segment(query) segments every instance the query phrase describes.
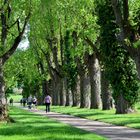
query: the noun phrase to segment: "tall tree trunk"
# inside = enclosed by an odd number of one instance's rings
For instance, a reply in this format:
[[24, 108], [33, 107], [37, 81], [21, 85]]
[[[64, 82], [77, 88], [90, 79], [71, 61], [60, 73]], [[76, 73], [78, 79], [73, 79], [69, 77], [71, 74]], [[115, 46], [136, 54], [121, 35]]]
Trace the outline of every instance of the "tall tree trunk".
[[63, 92], [62, 90], [63, 94], [63, 104], [65, 107], [66, 103], [66, 85], [65, 78], [63, 78]]
[[76, 88], [76, 84], [72, 89], [71, 87], [72, 95], [72, 104], [73, 108], [74, 106], [78, 106], [76, 104], [76, 97], [75, 97], [77, 92]]
[[58, 90], [59, 92], [59, 84], [53, 83], [53, 89], [52, 102], [53, 100], [52, 104], [55, 105], [59, 105], [59, 97], [58, 92], [59, 94]]
[[[71, 88], [72, 94], [72, 98], [73, 102], [72, 100], [72, 106], [79, 106], [80, 102], [80, 82], [79, 84], [80, 80], [78, 75], [77, 74], [76, 81], [75, 85]], [[75, 50], [77, 47], [78, 39], [78, 35], [76, 31], [73, 31], [72, 34], [73, 44], [72, 46]], [[76, 63], [77, 57], [76, 55], [75, 57], [72, 61], [74, 62], [72, 63]]]
[[[42, 95], [39, 97], [40, 99], [39, 105], [40, 103], [41, 105], [44, 101], [45, 96], [48, 94], [49, 94], [48, 87], [48, 81], [44, 80], [42, 80]], [[39, 87], [38, 86], [38, 88], [39, 88]]]
[[80, 104], [80, 77], [78, 75], [77, 78], [78, 76], [77, 81], [77, 92], [75, 97], [76, 105], [79, 106]]
[[66, 101], [65, 106], [70, 106], [70, 91], [68, 87], [68, 82], [66, 77], [65, 82], [66, 94]]
[[110, 87], [109, 86], [109, 82], [107, 78], [107, 75], [105, 71], [102, 71], [101, 76], [101, 89], [102, 103], [102, 109], [105, 110], [110, 110], [113, 106], [113, 99], [111, 93]]
[[52, 76], [56, 78], [52, 80], [53, 84], [52, 82], [52, 89], [53, 87], [52, 92], [52, 97], [53, 105], [64, 105], [64, 101], [63, 86], [63, 78], [59, 77], [59, 75], [55, 74], [55, 76]]
[[[138, 73], [139, 79], [140, 77], [140, 49], [139, 45], [136, 49], [133, 45], [132, 47], [132, 44], [139, 40], [140, 32], [138, 31], [139, 29], [139, 27], [137, 31], [135, 30], [134, 29], [130, 24], [129, 15], [129, 7], [128, 0], [124, 0], [123, 3], [122, 7], [119, 2], [117, 1], [119, 0], [111, 0], [112, 4], [112, 5], [116, 19], [116, 23], [119, 27], [120, 29], [120, 33], [118, 37], [120, 44], [128, 51], [130, 55], [133, 59], [135, 61]], [[127, 38], [131, 41], [130, 42], [129, 44], [125, 43], [125, 39]], [[120, 11], [123, 9], [123, 12]]]
[[85, 106], [85, 102], [84, 93], [85, 95], [84, 90], [84, 82], [85, 78], [85, 74], [84, 72], [81, 76], [80, 74], [80, 108], [84, 108]]
[[86, 108], [90, 108], [91, 101], [90, 98], [91, 94], [91, 90], [90, 79], [89, 74], [87, 74], [84, 81], [84, 91], [85, 89], [84, 93], [85, 91], [84, 97], [85, 95], [84, 99], [85, 97], [85, 106]]
[[[46, 95], [46, 94], [50, 93], [48, 91], [48, 83], [46, 79], [43, 79], [42, 82], [42, 94], [38, 96], [38, 104], [41, 104], [39, 105], [43, 104], [44, 100], [44, 99]], [[42, 62], [42, 60], [39, 56], [38, 50], [34, 48], [35, 53], [38, 58], [39, 62], [37, 65], [38, 71], [40, 74], [40, 76], [45, 74], [45, 71], [44, 66]], [[38, 93], [39, 95], [39, 92]]]
[[[123, 0], [122, 3], [118, 2], [118, 0], [111, 0], [116, 20], [116, 24], [119, 26], [120, 30], [120, 31], [118, 35], [118, 41], [120, 44], [122, 46], [128, 51], [131, 56], [135, 61], [137, 65], [137, 68], [139, 76], [140, 76], [140, 63], [139, 59], [140, 59], [139, 55], [140, 49], [138, 48], [134, 48], [132, 44], [138, 40], [137, 35], [137, 31], [134, 31], [131, 25], [130, 26], [129, 13], [129, 7], [128, 0]], [[115, 100], [116, 106], [116, 113], [119, 114], [133, 112], [132, 103], [131, 105], [126, 101], [124, 97], [123, 98], [124, 93], [120, 93], [120, 95], [117, 100], [116, 102]], [[130, 40], [130, 43], [126, 43], [129, 42]], [[126, 41], [127, 40], [129, 41]]]
[[3, 72], [2, 68], [3, 64], [2, 63], [2, 59], [0, 59], [0, 120], [6, 120], [8, 116], [7, 111], [7, 107], [5, 95], [5, 85], [3, 76]]
[[42, 105], [44, 102], [44, 97], [42, 97], [42, 94], [40, 90], [41, 90], [40, 87], [39, 83], [38, 85], [35, 86], [35, 95], [37, 99], [37, 103], [38, 105]]
[[139, 54], [140, 51], [140, 49], [138, 50], [139, 52], [135, 53], [135, 55], [133, 55], [134, 60], [136, 64], [136, 68], [138, 73], [139, 80], [140, 78], [140, 52]]
[[92, 108], [96, 109], [100, 108], [101, 102], [101, 95], [100, 97], [101, 93], [101, 83], [100, 79], [101, 79], [100, 67], [98, 59], [97, 59], [95, 54], [94, 54], [90, 56], [89, 55], [88, 61], [89, 65], [88, 63], [88, 68], [90, 77], [91, 93], [91, 103], [90, 108]]
[[64, 89], [64, 83], [63, 85], [64, 81], [63, 83], [64, 79], [65, 78], [61, 78], [60, 82], [59, 80], [60, 84], [60, 95], [59, 93], [60, 97], [60, 106], [64, 106], [64, 92], [63, 87]]
[[55, 86], [56, 86], [55, 91], [55, 98], [56, 102], [55, 100], [56, 105], [59, 105], [60, 101], [59, 99], [60, 95], [59, 96], [60, 92], [60, 83], [56, 83]]
[[61, 87], [62, 82], [61, 84], [60, 80], [61, 78], [56, 74], [55, 73], [55, 78], [54, 87], [55, 85], [54, 90], [54, 96], [55, 102], [54, 100], [55, 104], [55, 105], [59, 105], [60, 103], [60, 93], [62, 85]]
[[79, 81], [80, 83], [78, 76], [77, 77], [77, 78], [75, 86], [71, 89], [72, 93], [72, 105], [73, 107], [78, 106], [79, 106], [80, 102], [80, 85]]
[[56, 105], [56, 101], [55, 90], [56, 90], [55, 87], [55, 83], [53, 79], [52, 82], [52, 105]]
[[89, 97], [90, 87], [89, 78], [88, 74], [84, 71], [82, 73], [81, 71], [80, 78], [80, 108], [85, 108], [89, 107]]

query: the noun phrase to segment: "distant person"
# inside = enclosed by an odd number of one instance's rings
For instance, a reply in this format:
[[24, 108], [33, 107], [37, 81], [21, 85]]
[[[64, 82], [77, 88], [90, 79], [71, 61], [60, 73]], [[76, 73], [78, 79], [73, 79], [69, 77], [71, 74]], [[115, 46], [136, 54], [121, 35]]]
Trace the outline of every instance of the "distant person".
[[28, 102], [28, 108], [31, 109], [32, 105], [32, 96], [29, 96], [27, 100]]
[[23, 105], [24, 108], [26, 105], [27, 99], [25, 98], [22, 99]]
[[50, 105], [52, 101], [51, 96], [50, 95], [46, 95], [45, 100], [44, 98], [44, 102], [46, 106], [46, 113], [49, 112], [50, 112]]
[[37, 104], [37, 99], [34, 95], [33, 101], [33, 105], [36, 110]]
[[9, 104], [13, 106], [13, 98], [10, 98], [9, 102], [11, 103]]
[[23, 98], [21, 99], [20, 100], [20, 104], [22, 107], [23, 102]]

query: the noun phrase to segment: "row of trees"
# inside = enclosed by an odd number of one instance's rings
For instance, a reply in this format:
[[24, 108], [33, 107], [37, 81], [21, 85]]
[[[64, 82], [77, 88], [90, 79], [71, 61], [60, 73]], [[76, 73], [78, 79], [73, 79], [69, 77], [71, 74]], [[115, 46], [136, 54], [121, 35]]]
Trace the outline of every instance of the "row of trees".
[[[27, 36], [30, 42], [30, 47], [26, 50], [17, 50], [16, 52], [6, 64], [2, 63], [1, 68], [2, 68], [4, 64], [5, 80], [7, 84], [7, 88], [13, 85], [15, 82], [23, 88], [23, 95], [35, 94], [41, 102], [46, 93], [50, 93], [52, 96], [54, 105], [68, 105], [84, 107], [96, 108], [111, 109], [111, 104], [110, 100], [112, 96], [115, 103], [116, 113], [126, 113], [134, 111], [134, 104], [138, 101], [139, 91], [139, 78], [140, 73], [139, 52], [139, 41], [140, 31], [139, 12], [140, 2], [137, 0], [130, 1], [126, 0], [94, 0], [96, 1], [88, 0], [60, 0], [38, 0], [31, 2], [20, 1], [15, 4], [18, 8], [19, 4], [23, 2], [27, 7], [22, 6], [24, 12], [22, 17], [20, 10], [15, 8], [15, 17], [10, 19], [8, 18], [9, 14], [8, 10], [11, 6], [14, 7], [14, 3], [7, 0], [3, 0], [1, 15], [4, 13], [6, 17], [5, 22], [5, 26], [3, 26], [4, 22], [1, 22], [1, 27], [2, 33], [7, 32], [5, 45], [10, 48], [7, 59], [11, 56], [17, 47], [23, 36]], [[17, 44], [12, 37], [16, 36], [19, 27], [22, 29], [18, 36], [20, 35], [20, 39]], [[11, 24], [13, 19], [16, 21], [11, 27], [11, 32], [7, 24]], [[4, 91], [0, 93], [0, 99], [5, 98]], [[27, 27], [27, 21], [28, 25], [29, 31], [24, 35], [25, 27]], [[0, 108], [7, 110], [2, 105], [6, 105], [2, 101]], [[1, 53], [1, 58], [5, 59], [3, 53]], [[11, 44], [16, 43], [12, 50]], [[33, 12], [31, 18], [30, 16], [30, 12]], [[28, 22], [29, 16], [31, 20]], [[4, 49], [5, 53], [8, 49]], [[33, 8], [31, 11], [31, 4]], [[1, 87], [0, 90], [5, 89]], [[14, 26], [17, 25], [18, 29]], [[4, 30], [6, 26], [8, 28]]]

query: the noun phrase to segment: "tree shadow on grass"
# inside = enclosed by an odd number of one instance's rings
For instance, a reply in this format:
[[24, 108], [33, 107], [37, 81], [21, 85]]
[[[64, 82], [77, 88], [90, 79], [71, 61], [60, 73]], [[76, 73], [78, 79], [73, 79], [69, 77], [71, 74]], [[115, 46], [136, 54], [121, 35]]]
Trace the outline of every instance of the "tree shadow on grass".
[[34, 114], [29, 112], [30, 113], [25, 112], [25, 113], [18, 112], [20, 113], [16, 112], [18, 113], [10, 113], [10, 115], [23, 115], [36, 116], [40, 116], [38, 114]]
[[35, 124], [39, 123], [43, 123], [41, 124], [48, 123], [54, 123], [54, 121], [49, 119], [46, 118], [48, 117], [39, 115], [31, 114], [33, 115], [29, 114], [31, 115], [25, 114], [26, 115], [23, 114], [21, 115], [12, 115], [12, 120], [13, 118], [14, 122], [16, 122], [20, 124], [20, 123], [24, 124], [22, 123], [30, 124], [37, 123]]
[[74, 116], [82, 117], [87, 118], [85, 117], [90, 117], [96, 115], [104, 115], [104, 113], [99, 112], [97, 113], [93, 113], [81, 114], [77, 114]]
[[[89, 134], [89, 132], [76, 128], [72, 128], [72, 127], [67, 125], [58, 123], [59, 122], [46, 118], [48, 117], [40, 116], [39, 114], [35, 114], [24, 111], [23, 112], [19, 110], [20, 111], [17, 111], [10, 113], [13, 118], [14, 120], [15, 118], [16, 123], [8, 124], [4, 127], [1, 127], [0, 130], [0, 135], [4, 137], [7, 136], [11, 137], [11, 139], [14, 138], [15, 135], [19, 137], [21, 136], [24, 140], [25, 139], [29, 137], [32, 136], [34, 137], [29, 140], [47, 140], [45, 139], [54, 140], [84, 140], [87, 138], [83, 136]], [[21, 138], [20, 138], [20, 140], [23, 139]], [[79, 137], [80, 134], [80, 139]], [[71, 138], [72, 137], [74, 138]]]
[[[113, 116], [111, 117], [105, 117], [100, 119], [96, 119], [96, 120], [101, 121], [109, 122], [110, 119], [112, 119], [111, 122], [112, 123], [116, 125], [125, 126], [129, 126], [127, 125], [134, 124], [135, 123], [136, 125], [136, 123], [139, 124], [139, 126], [136, 127], [139, 128], [140, 128], [140, 122], [140, 118], [136, 117], [131, 117], [123, 116], [125, 117], [119, 116], [114, 116], [116, 117]], [[120, 120], [120, 121], [117, 120], [121, 119]], [[114, 122], [113, 120], [114, 118]]]
[[[88, 132], [81, 130], [80, 130], [76, 128], [72, 128], [65, 125], [63, 126], [58, 124], [54, 122], [54, 125], [50, 126], [51, 125], [47, 126], [46, 124], [39, 126], [35, 125], [28, 125], [28, 124], [23, 126], [19, 126], [19, 123], [18, 125], [14, 125], [4, 128], [0, 128], [0, 135], [3, 136], [12, 136], [16, 135], [20, 136], [21, 134], [22, 138], [24, 134], [25, 138], [31, 136], [32, 134], [35, 138], [36, 137], [40, 136], [39, 140], [43, 140], [51, 138], [49, 139], [52, 140], [70, 140], [71, 138], [69, 137], [76, 137], [72, 139], [74, 139], [75, 140], [83, 140], [87, 139], [83, 137], [84, 135], [89, 134]], [[65, 138], [58, 138], [58, 136], [64, 136]], [[81, 135], [81, 138], [78, 138], [78, 135]], [[67, 136], [69, 138], [66, 138]], [[51, 133], [51, 137], [50, 135]]]

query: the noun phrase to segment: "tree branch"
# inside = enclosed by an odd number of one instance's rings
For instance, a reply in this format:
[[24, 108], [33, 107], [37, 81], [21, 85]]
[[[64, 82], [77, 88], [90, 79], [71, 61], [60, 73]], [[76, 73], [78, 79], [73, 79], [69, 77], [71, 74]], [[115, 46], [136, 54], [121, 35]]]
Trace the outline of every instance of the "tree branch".
[[119, 2], [118, 0], [111, 0], [112, 4], [112, 5], [116, 19], [116, 24], [120, 27], [121, 31], [120, 37], [121, 41], [123, 41], [125, 37], [124, 32], [123, 19], [120, 7]]
[[8, 29], [12, 28], [14, 25], [18, 23], [19, 19], [19, 18], [10, 26], [8, 26]]
[[129, 12], [128, 0], [123, 0], [123, 11], [124, 23], [125, 21], [127, 25], [128, 22]]
[[99, 40], [98, 38], [95, 44], [87, 37], [83, 39], [89, 44], [87, 45], [89, 45], [93, 48], [94, 52], [96, 55], [99, 60], [101, 56], [98, 49], [97, 50], [97, 45], [99, 41]]
[[16, 37], [12, 46], [6, 53], [1, 56], [1, 57], [3, 60], [3, 65], [15, 51], [22, 39], [23, 35], [25, 31], [25, 29], [29, 20], [30, 16], [30, 11], [29, 13], [25, 19], [23, 27], [21, 32], [18, 33], [20, 34]]

